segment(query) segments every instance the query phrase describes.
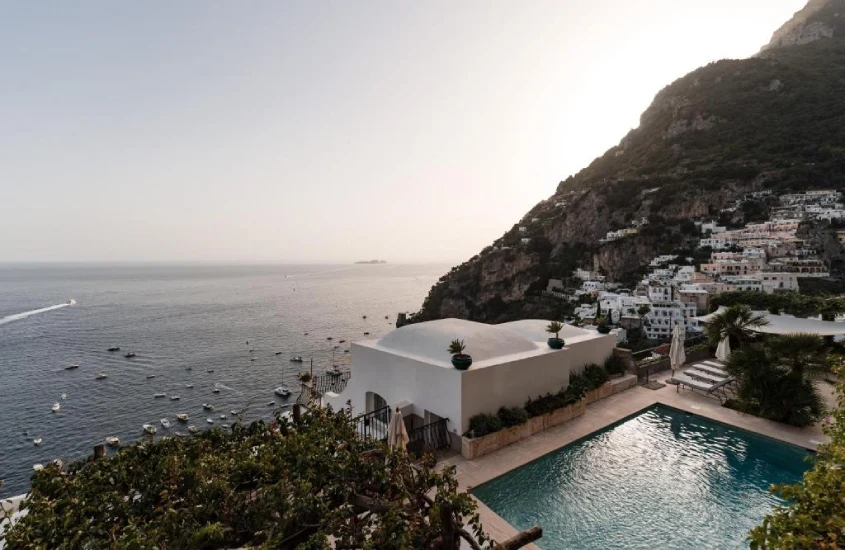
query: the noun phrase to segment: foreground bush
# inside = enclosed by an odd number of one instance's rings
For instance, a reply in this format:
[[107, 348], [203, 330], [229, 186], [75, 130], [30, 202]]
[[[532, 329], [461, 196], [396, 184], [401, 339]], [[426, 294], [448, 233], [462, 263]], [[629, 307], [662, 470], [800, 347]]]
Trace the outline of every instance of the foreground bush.
[[168, 439], [121, 448], [112, 458], [74, 462], [64, 469], [53, 465], [33, 474], [31, 494], [22, 506], [27, 513], [7, 534], [7, 550], [38, 548], [237, 548], [248, 545], [269, 548], [328, 549], [331, 536], [336, 548], [439, 548], [441, 506], [448, 505], [455, 526], [464, 525], [483, 543], [488, 540], [482, 533], [472, 500], [466, 493], [458, 493], [453, 469], [435, 472], [431, 456], [413, 468], [404, 453], [391, 452], [382, 444], [360, 440], [346, 412], [317, 411], [304, 413], [298, 422], [279, 417], [277, 426], [257, 422], [247, 426], [235, 425], [231, 431], [213, 430], [186, 439]]
[[481, 413], [471, 417], [469, 424], [469, 433], [471, 437], [481, 437], [498, 431], [503, 428], [503, 423], [497, 416], [485, 413]]

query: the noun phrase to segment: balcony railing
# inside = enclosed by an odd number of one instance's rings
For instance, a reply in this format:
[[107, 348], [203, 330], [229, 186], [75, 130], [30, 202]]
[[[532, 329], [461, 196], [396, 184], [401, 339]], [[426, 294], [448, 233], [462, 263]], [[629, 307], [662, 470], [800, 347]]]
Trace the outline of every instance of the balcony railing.
[[409, 432], [409, 441], [407, 445], [407, 449], [409, 453], [419, 456], [427, 452], [434, 452], [438, 450], [450, 447], [450, 437], [447, 427], [447, 423], [448, 419], [442, 419], [414, 429]]
[[352, 420], [359, 435], [363, 439], [383, 440], [387, 439], [390, 420], [392, 413], [390, 406], [386, 406], [379, 409], [360, 415]]

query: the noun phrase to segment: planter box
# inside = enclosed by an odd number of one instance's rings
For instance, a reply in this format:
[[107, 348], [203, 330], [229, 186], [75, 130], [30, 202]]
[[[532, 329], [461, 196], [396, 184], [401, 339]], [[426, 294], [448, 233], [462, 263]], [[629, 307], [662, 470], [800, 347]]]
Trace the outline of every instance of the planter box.
[[581, 401], [540, 416], [530, 418], [526, 423], [477, 438], [462, 437], [461, 455], [470, 460], [482, 456], [552, 427], [566, 422], [584, 414], [586, 405], [585, 400]]

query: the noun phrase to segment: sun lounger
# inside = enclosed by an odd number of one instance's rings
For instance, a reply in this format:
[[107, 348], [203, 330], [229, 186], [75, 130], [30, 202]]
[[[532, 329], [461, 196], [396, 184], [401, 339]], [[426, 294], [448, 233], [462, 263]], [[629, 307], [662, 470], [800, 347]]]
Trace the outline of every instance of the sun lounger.
[[678, 383], [676, 391], [680, 390], [681, 386], [685, 386], [694, 391], [699, 391], [704, 393], [709, 396], [715, 396], [722, 402], [726, 396], [724, 390], [725, 386], [733, 382], [733, 378], [725, 378], [718, 381], [701, 377], [697, 378], [684, 373], [679, 373], [672, 378]]
[[692, 368], [724, 378], [730, 376], [728, 372], [723, 369], [703, 364], [695, 364]]
[[701, 364], [707, 365], [716, 368], [724, 369], [724, 365], [723, 363], [711, 360], [706, 360], [701, 362]]
[[694, 378], [702, 378], [714, 382], [714, 383], [723, 381], [730, 377], [726, 374], [721, 374], [715, 373], [711, 371], [694, 367], [688, 368], [685, 372], [683, 373]]

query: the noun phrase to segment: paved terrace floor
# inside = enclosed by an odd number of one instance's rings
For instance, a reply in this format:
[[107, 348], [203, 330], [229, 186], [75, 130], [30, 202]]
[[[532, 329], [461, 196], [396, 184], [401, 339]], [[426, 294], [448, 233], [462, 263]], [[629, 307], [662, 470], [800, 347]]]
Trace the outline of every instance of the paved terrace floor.
[[[450, 456], [441, 461], [445, 465], [455, 465], [460, 490], [468, 490], [526, 464], [544, 455], [653, 405], [662, 404], [707, 418], [813, 450], [821, 443], [829, 441], [818, 425], [806, 428], [798, 428], [748, 415], [723, 407], [717, 399], [684, 389], [678, 391], [673, 384], [657, 390], [652, 390], [639, 386], [588, 405], [581, 417], [536, 434], [504, 448], [474, 460], [468, 460], [459, 455]], [[519, 532], [477, 499], [482, 524], [487, 532], [497, 541], [503, 541]], [[835, 405], [833, 385], [821, 381], [818, 386], [829, 408]], [[654, 375], [650, 379], [665, 382], [671, 375], [671, 371]], [[533, 544], [524, 548], [537, 548]]]

